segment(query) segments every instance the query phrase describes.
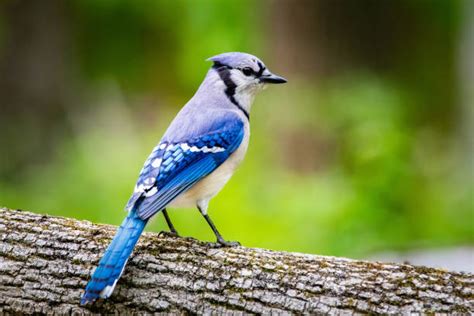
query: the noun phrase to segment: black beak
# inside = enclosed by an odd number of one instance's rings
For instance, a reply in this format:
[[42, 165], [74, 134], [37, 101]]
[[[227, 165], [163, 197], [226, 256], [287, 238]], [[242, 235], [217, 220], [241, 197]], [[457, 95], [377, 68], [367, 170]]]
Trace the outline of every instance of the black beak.
[[260, 80], [260, 82], [274, 84], [280, 84], [285, 83], [288, 81], [284, 78], [276, 75], [274, 74], [270, 73], [268, 74], [264, 74], [259, 78]]

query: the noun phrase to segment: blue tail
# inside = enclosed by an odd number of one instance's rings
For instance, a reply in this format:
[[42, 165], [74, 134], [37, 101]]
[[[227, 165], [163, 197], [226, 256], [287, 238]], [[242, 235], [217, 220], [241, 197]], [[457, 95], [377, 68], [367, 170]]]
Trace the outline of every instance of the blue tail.
[[86, 288], [85, 292], [81, 300], [81, 304], [92, 302], [99, 298], [108, 298], [112, 293], [116, 284], [122, 273], [129, 257], [131, 254], [147, 222], [139, 218], [133, 209], [124, 220], [117, 232], [114, 238], [108, 247]]

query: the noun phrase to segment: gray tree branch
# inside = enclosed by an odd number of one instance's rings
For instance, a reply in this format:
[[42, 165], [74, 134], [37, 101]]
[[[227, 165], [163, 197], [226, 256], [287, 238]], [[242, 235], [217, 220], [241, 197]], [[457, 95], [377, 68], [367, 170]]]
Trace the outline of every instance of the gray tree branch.
[[474, 275], [400, 264], [388, 264], [239, 247], [235, 248], [213, 248], [209, 244], [189, 238], [173, 238], [145, 232], [111, 298], [86, 307], [79, 306], [79, 301], [91, 273], [115, 231], [115, 227], [59, 217], [43, 216], [28, 212], [0, 209], [0, 313], [129, 313], [133, 312], [216, 313], [398, 313], [423, 312], [470, 313], [474, 311], [473, 285]]

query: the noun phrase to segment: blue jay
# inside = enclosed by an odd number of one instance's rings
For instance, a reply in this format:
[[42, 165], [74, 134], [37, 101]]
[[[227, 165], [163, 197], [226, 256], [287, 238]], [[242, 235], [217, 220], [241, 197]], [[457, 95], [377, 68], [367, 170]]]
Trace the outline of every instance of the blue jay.
[[178, 236], [165, 207], [197, 207], [213, 231], [217, 239], [217, 243], [223, 246], [235, 246], [239, 243], [225, 241], [207, 213], [209, 201], [222, 189], [244, 157], [248, 146], [250, 132], [249, 123], [249, 112], [255, 96], [267, 84], [286, 83], [285, 79], [271, 73], [260, 59], [250, 54], [235, 52], [221, 54], [208, 59], [213, 65], [195, 94], [176, 116], [158, 145], [152, 150], [141, 171], [133, 193], [127, 204], [128, 215], [122, 223], [99, 263], [88, 284], [81, 300], [82, 305], [100, 298], [108, 298], [112, 293], [138, 240], [150, 218], [158, 212], [162, 212], [171, 232]]

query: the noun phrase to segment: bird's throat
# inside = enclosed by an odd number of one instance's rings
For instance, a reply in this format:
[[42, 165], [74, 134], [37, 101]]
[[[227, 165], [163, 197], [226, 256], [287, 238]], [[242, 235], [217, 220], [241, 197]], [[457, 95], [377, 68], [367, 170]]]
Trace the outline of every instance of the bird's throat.
[[249, 121], [250, 118], [249, 113], [250, 105], [254, 98], [247, 98], [243, 97], [242, 91], [238, 91], [237, 86], [231, 77], [231, 72], [229, 68], [223, 65], [217, 64], [212, 68], [214, 68], [223, 82], [226, 88], [224, 92], [231, 102], [246, 116]]

